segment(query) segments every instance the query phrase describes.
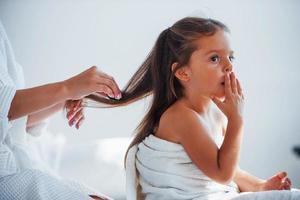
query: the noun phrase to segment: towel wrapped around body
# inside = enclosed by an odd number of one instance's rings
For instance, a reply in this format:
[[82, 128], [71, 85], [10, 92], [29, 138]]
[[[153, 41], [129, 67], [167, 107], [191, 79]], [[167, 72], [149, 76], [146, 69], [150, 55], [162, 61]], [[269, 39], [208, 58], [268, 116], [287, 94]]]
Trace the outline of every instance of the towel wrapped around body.
[[194, 164], [185, 151], [182, 145], [167, 141], [159, 138], [153, 135], [150, 135], [139, 144], [134, 146], [129, 150], [126, 163], [127, 200], [138, 200], [142, 199], [149, 200], [163, 200], [167, 199], [178, 200], [231, 200], [240, 200], [257, 199], [261, 200], [264, 199], [300, 199], [300, 194], [299, 190], [291, 192], [289, 191], [276, 191], [245, 193], [239, 193], [238, 187], [233, 181], [227, 185], [219, 184], [208, 177]]

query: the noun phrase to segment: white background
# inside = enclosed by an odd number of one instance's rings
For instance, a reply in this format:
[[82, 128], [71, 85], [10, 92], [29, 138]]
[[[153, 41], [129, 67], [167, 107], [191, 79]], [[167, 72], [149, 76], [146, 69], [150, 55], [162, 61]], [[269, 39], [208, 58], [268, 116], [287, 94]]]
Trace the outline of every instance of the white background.
[[[246, 97], [245, 120], [245, 131], [240, 164], [242, 168], [262, 178], [266, 178], [281, 170], [287, 171], [296, 187], [300, 187], [300, 159], [295, 156], [292, 151], [293, 146], [300, 145], [300, 103], [299, 99], [300, 73], [300, 0], [270, 1], [253, 0], [245, 1], [201, 1], [197, 0], [177, 1], [166, 0], [140, 1], [69, 0], [57, 1], [49, 0], [39, 1], [29, 0], [25, 1], [9, 0], [0, 0], [0, 17], [10, 39], [18, 61], [23, 66], [26, 80], [28, 87], [63, 80], [84, 70], [89, 66], [96, 65], [102, 70], [114, 76], [122, 89], [145, 58], [153, 45], [159, 33], [179, 19], [186, 16], [204, 16], [219, 19], [230, 27], [236, 60], [234, 67], [242, 83]], [[55, 133], [64, 134], [70, 143], [77, 144], [102, 138], [121, 137], [131, 136], [138, 123], [142, 118], [147, 108], [147, 102], [142, 101], [123, 108], [107, 109], [87, 109], [85, 122], [79, 131], [69, 128], [62, 113], [55, 115], [50, 122], [49, 129]]]

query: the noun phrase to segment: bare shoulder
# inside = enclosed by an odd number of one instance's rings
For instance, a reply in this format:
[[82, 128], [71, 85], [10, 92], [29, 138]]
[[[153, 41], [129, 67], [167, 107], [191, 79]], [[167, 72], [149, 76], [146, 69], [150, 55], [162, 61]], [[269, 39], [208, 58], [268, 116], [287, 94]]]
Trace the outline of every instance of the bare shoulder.
[[166, 110], [163, 114], [160, 119], [159, 126], [155, 134], [156, 136], [169, 141], [176, 143], [180, 143], [180, 141], [183, 135], [181, 134], [185, 134], [187, 133], [190, 126], [194, 123], [199, 123], [199, 117], [197, 113], [193, 110], [179, 103], [175, 103]]

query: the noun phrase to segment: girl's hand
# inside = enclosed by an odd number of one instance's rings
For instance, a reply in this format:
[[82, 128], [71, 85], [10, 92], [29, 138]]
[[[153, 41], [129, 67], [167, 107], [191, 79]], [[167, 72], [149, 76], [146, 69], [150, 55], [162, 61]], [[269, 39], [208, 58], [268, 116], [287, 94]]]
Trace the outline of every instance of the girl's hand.
[[258, 188], [259, 191], [276, 190], [290, 190], [292, 184], [290, 180], [287, 176], [287, 173], [285, 172], [281, 172], [279, 173], [278, 173], [267, 180], [261, 183]]
[[225, 99], [223, 102], [216, 98], [217, 97], [212, 97], [212, 99], [221, 111], [225, 114], [228, 119], [228, 120], [233, 119], [242, 119], [244, 103], [244, 95], [243, 95], [241, 86], [239, 82], [236, 78], [234, 72], [230, 73], [232, 74], [226, 73], [225, 78]]
[[67, 116], [69, 126], [73, 126], [75, 123], [75, 127], [78, 129], [82, 124], [84, 120], [84, 109], [82, 105], [82, 100], [69, 100], [65, 103], [65, 107], [67, 111], [67, 113], [66, 118]]
[[117, 85], [115, 81], [112, 77], [97, 69], [97, 67], [93, 66], [87, 70], [69, 79], [62, 82], [66, 89], [67, 97], [68, 99], [77, 100], [89, 95], [93, 93], [97, 93], [104, 94], [112, 98], [119, 99], [121, 98], [121, 92]]

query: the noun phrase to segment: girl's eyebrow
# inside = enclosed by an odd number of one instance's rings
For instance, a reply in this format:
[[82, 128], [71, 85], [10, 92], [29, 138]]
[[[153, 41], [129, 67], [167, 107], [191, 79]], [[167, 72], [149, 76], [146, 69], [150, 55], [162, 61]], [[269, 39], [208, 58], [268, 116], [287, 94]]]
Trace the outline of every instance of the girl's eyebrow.
[[[210, 50], [204, 54], [207, 55], [214, 52], [218, 52], [222, 53], [223, 52], [228, 52], [226, 50], [222, 49], [216, 49], [214, 50]], [[231, 55], [235, 54], [234, 53], [234, 51], [230, 50], [229, 53]]]

